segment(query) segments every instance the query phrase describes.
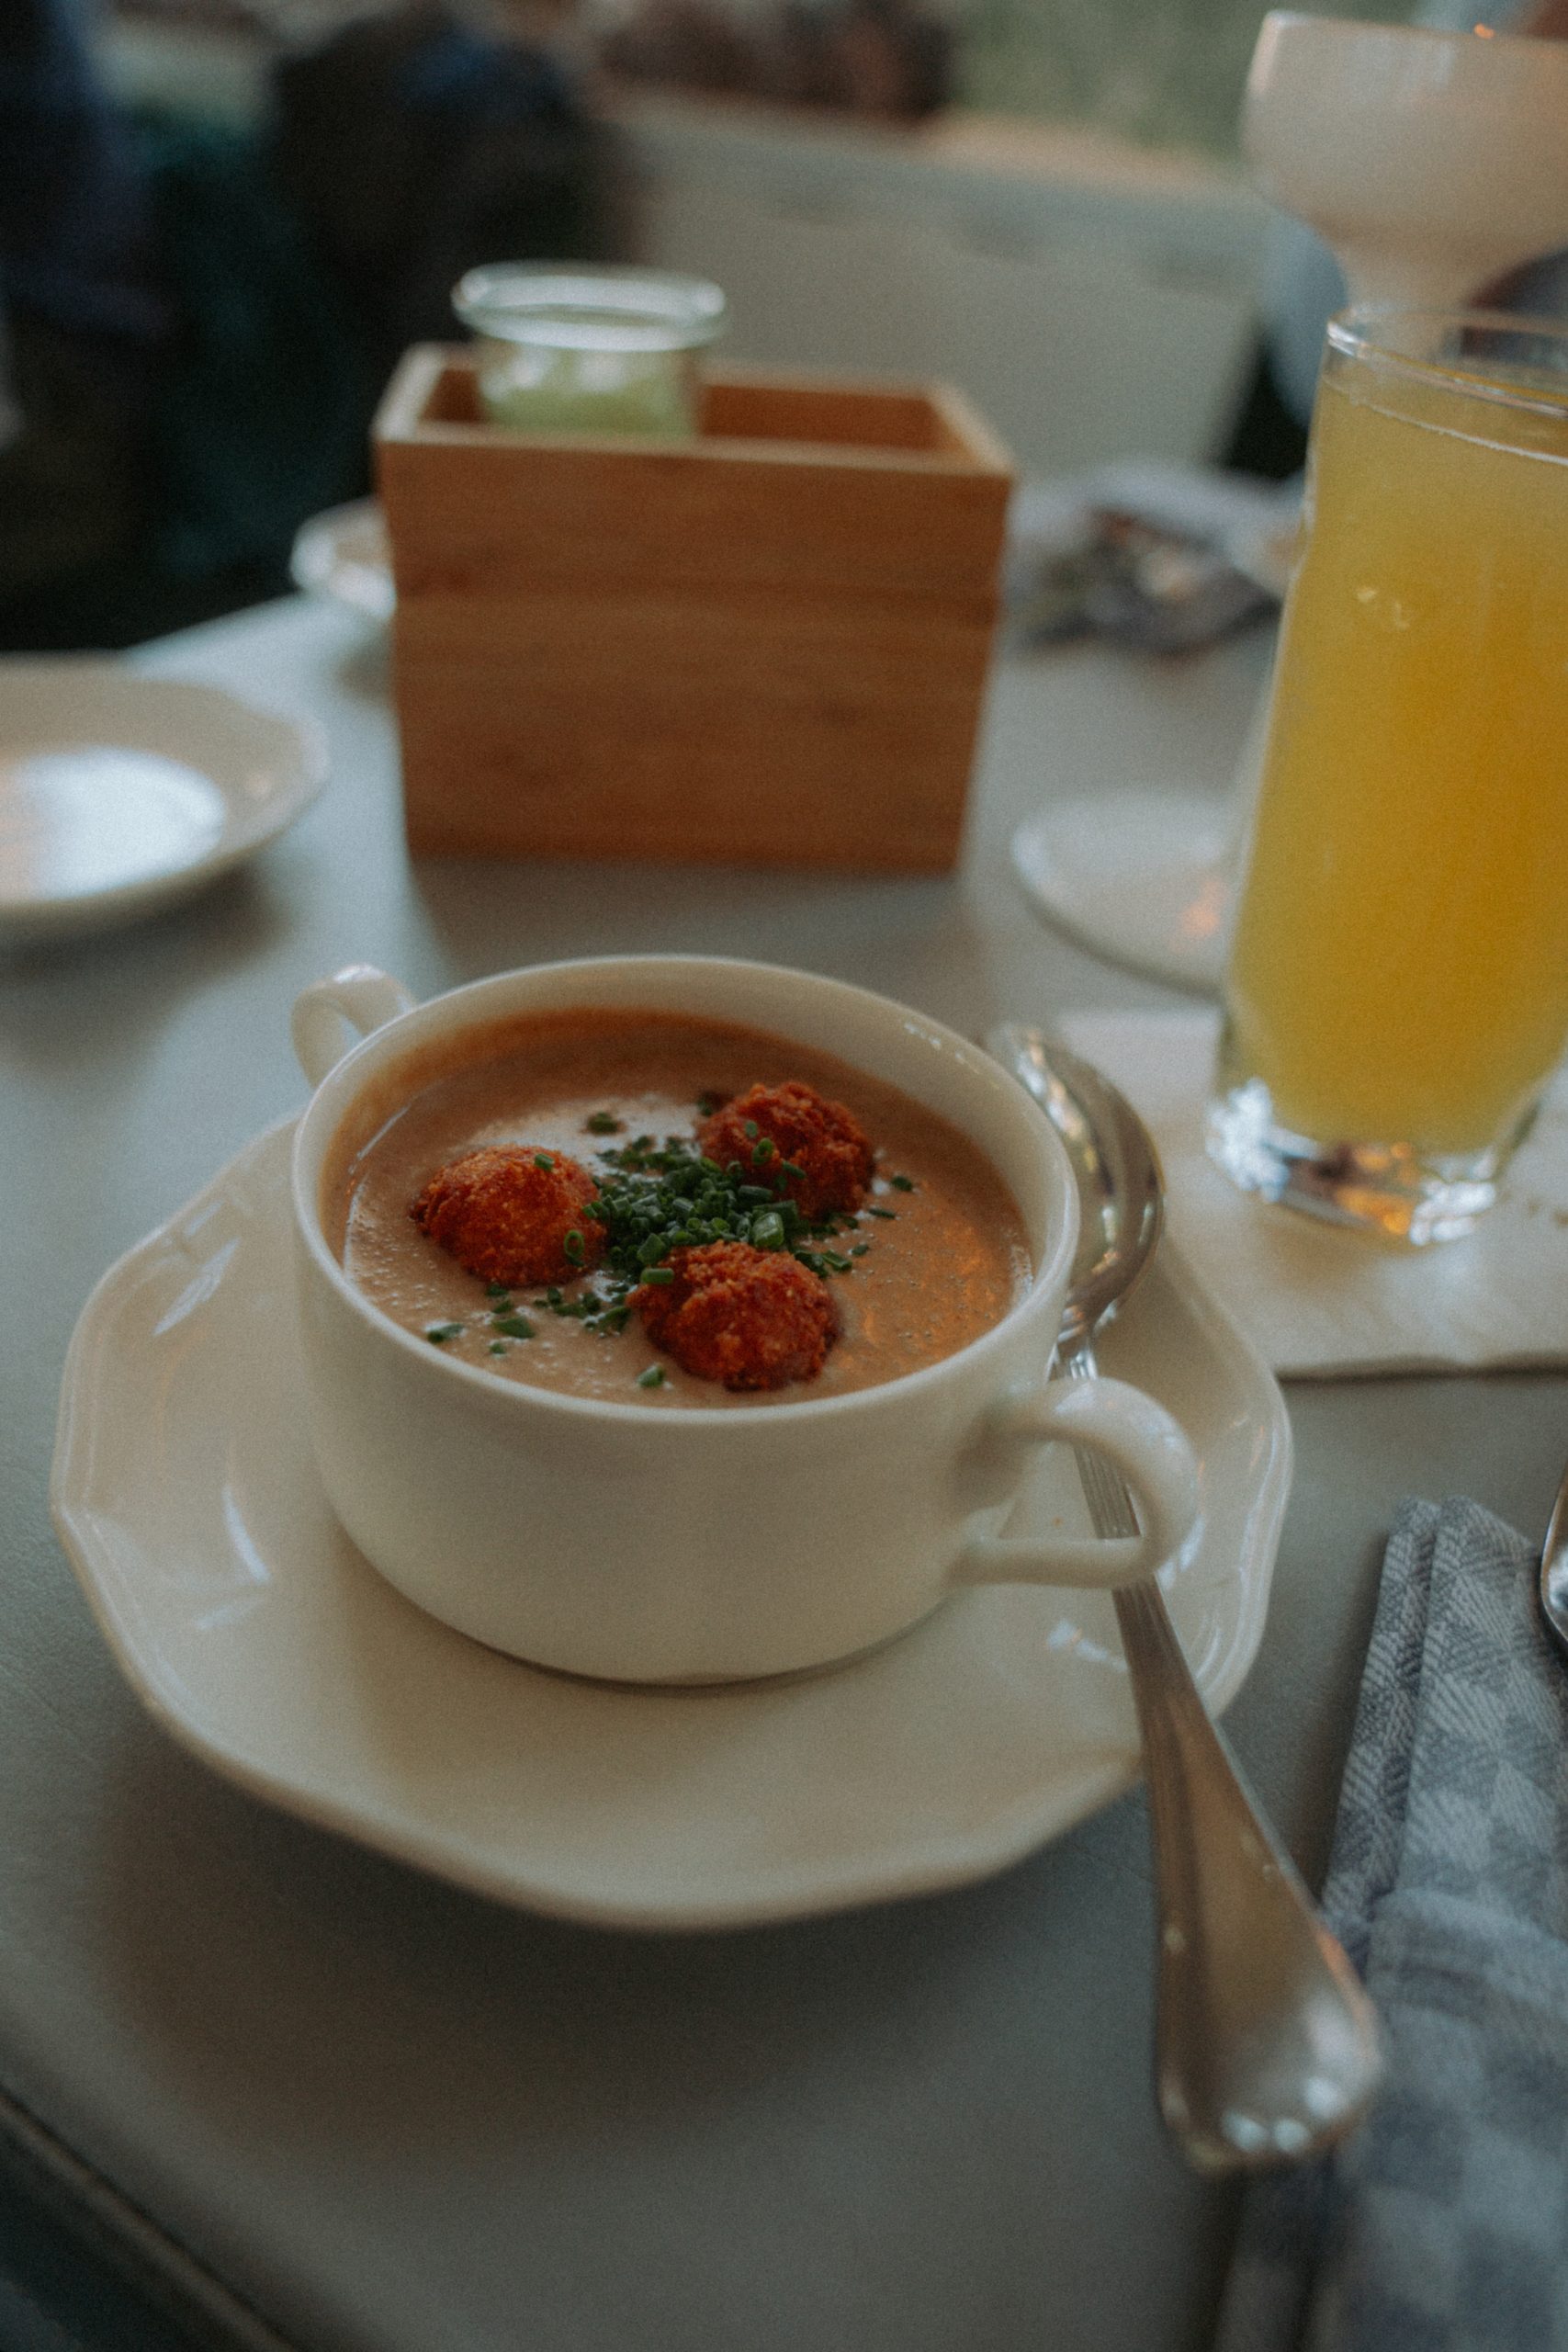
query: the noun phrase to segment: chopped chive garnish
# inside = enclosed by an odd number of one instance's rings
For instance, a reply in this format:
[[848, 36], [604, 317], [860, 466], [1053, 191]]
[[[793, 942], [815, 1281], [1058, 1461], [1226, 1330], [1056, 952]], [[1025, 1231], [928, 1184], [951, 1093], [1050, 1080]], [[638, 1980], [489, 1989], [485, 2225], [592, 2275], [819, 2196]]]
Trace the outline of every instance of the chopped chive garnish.
[[637, 1378], [637, 1383], [639, 1388], [651, 1389], [664, 1385], [665, 1374], [662, 1366], [656, 1363], [647, 1368]]
[[534, 1165], [540, 1170], [547, 1172], [553, 1170], [555, 1163], [551, 1156], [542, 1152], [534, 1154]]
[[[809, 1170], [785, 1159], [774, 1137], [764, 1136], [756, 1122], [746, 1122], [750, 1136], [740, 1156], [722, 1164], [698, 1150], [690, 1136], [637, 1135], [603, 1147], [594, 1155], [601, 1172], [594, 1198], [582, 1204], [580, 1221], [562, 1237], [563, 1254], [575, 1272], [588, 1272], [587, 1219], [595, 1219], [594, 1239], [605, 1246], [598, 1274], [522, 1302], [603, 1335], [616, 1333], [629, 1321], [631, 1295], [641, 1282], [660, 1289], [676, 1282], [671, 1253], [711, 1242], [739, 1240], [766, 1250], [788, 1252], [820, 1276], [852, 1272], [855, 1258], [825, 1244], [856, 1226], [856, 1216], [838, 1212], [809, 1217], [786, 1188], [790, 1174], [809, 1177]], [[538, 1152], [535, 1159], [558, 1167], [561, 1156]], [[498, 1312], [490, 1318], [498, 1333], [509, 1330]], [[505, 1312], [513, 1309], [512, 1295], [496, 1293]], [[893, 1211], [877, 1209], [871, 1214], [891, 1219]], [[608, 1122], [613, 1113], [584, 1114]]]
[[509, 1284], [498, 1282], [491, 1282], [486, 1284], [486, 1296], [491, 1300], [510, 1302], [511, 1293]]
[[594, 1134], [604, 1135], [621, 1132], [623, 1123], [612, 1113], [605, 1109], [592, 1114], [585, 1122], [585, 1131]]
[[853, 1258], [859, 1258], [868, 1254], [870, 1245], [865, 1243], [853, 1245], [849, 1254]]
[[907, 1193], [912, 1193], [916, 1188], [915, 1182], [904, 1174], [895, 1174], [890, 1177], [889, 1181], [894, 1189]]
[[[528, 1340], [535, 1336], [536, 1327], [523, 1316], [515, 1314], [492, 1316], [491, 1321], [493, 1329], [513, 1339]], [[497, 1351], [493, 1342], [491, 1351]]]
[[896, 1213], [867, 1204], [864, 1214], [885, 1221], [896, 1221]]
[[748, 1119], [743, 1124], [743, 1132], [748, 1140], [754, 1140], [759, 1136], [760, 1129], [757, 1121]]
[[509, 1351], [505, 1340], [497, 1340], [490, 1342], [488, 1351], [493, 1356], [503, 1356]]
[[461, 1322], [446, 1322], [427, 1327], [424, 1335], [429, 1341], [436, 1345], [443, 1345], [462, 1336], [465, 1327]]

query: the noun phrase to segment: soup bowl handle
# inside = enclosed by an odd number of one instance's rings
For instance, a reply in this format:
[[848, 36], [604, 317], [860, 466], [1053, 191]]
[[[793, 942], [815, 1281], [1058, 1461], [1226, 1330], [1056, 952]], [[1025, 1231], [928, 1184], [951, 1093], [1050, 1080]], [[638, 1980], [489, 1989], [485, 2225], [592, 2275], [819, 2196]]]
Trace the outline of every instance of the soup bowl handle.
[[318, 1086], [350, 1046], [389, 1021], [412, 1009], [415, 1000], [402, 984], [374, 966], [355, 963], [305, 989], [295, 1001], [291, 1016], [291, 1039], [301, 1069], [312, 1087]]
[[1143, 1392], [1118, 1381], [1100, 1378], [1087, 1383], [1052, 1382], [1040, 1390], [1014, 1392], [988, 1424], [983, 1449], [987, 1453], [1063, 1442], [1100, 1457], [1124, 1480], [1132, 1495], [1142, 1532], [1132, 1539], [980, 1538], [965, 1546], [951, 1574], [959, 1584], [1037, 1583], [1103, 1589], [1150, 1577], [1190, 1544], [1200, 1525], [1198, 1467], [1188, 1440], [1171, 1416]]

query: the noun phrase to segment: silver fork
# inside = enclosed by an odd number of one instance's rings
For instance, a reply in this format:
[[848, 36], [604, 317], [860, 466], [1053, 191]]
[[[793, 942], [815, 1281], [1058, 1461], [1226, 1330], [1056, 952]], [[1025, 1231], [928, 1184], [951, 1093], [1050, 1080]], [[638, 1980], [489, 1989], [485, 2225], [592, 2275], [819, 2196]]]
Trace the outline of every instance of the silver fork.
[[1568, 1657], [1568, 1471], [1565, 1471], [1552, 1506], [1543, 1540], [1539, 1577], [1540, 1606], [1547, 1630], [1559, 1651]]

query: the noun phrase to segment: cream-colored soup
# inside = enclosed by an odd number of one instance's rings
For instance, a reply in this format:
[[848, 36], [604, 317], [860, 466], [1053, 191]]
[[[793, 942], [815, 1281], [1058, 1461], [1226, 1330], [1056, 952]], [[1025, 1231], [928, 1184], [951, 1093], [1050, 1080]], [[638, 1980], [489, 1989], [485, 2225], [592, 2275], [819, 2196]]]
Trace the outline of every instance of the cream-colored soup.
[[[581, 1396], [657, 1406], [756, 1406], [838, 1394], [896, 1379], [958, 1351], [1000, 1319], [1027, 1289], [1032, 1271], [1019, 1211], [987, 1159], [956, 1129], [902, 1092], [839, 1061], [766, 1033], [671, 1015], [587, 1011], [505, 1023], [469, 1041], [465, 1058], [412, 1062], [388, 1079], [329, 1161], [323, 1186], [323, 1223], [350, 1278], [389, 1317], [412, 1333], [442, 1332], [445, 1352], [502, 1377]], [[773, 1391], [735, 1393], [687, 1374], [652, 1346], [635, 1314], [617, 1333], [596, 1331], [550, 1310], [540, 1284], [516, 1289], [511, 1308], [532, 1327], [532, 1338], [506, 1334], [494, 1320], [509, 1309], [414, 1224], [410, 1206], [439, 1168], [479, 1146], [525, 1144], [570, 1155], [598, 1175], [601, 1153], [638, 1136], [693, 1137], [702, 1099], [801, 1079], [851, 1109], [877, 1150], [876, 1171], [866, 1205], [828, 1246], [851, 1258], [852, 1271], [827, 1275], [840, 1329], [819, 1375]], [[663, 1370], [660, 1386], [637, 1385], [656, 1363]], [[613, 1135], [591, 1127], [607, 1114], [620, 1124]], [[582, 1283], [564, 1287], [563, 1304], [581, 1295]]]

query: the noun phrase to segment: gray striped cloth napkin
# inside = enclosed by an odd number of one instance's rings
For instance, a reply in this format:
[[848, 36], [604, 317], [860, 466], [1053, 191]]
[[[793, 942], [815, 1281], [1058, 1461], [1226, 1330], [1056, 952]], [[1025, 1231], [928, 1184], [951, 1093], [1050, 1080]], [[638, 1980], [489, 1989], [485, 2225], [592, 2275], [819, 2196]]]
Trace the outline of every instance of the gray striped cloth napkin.
[[1568, 1675], [1536, 1619], [1532, 1547], [1471, 1500], [1404, 1505], [1387, 1551], [1324, 1904], [1375, 1999], [1384, 2024], [1390, 2077], [1368, 2121], [1344, 2148], [1315, 2166], [1261, 2179], [1249, 2189], [1214, 2352], [1568, 2352]]

